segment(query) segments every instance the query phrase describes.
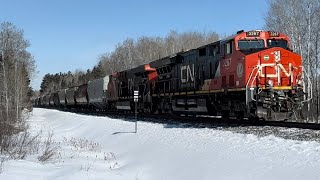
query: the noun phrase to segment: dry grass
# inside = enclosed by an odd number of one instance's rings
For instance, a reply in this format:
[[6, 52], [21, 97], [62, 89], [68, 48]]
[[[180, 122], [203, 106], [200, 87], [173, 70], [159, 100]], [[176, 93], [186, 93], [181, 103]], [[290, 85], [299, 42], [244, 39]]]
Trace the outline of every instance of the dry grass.
[[43, 152], [38, 157], [39, 162], [46, 162], [51, 159], [56, 155], [58, 154], [60, 147], [60, 146], [56, 145], [59, 143], [57, 143], [52, 139], [53, 135], [53, 132], [49, 132], [51, 133], [48, 133], [48, 138], [45, 140], [42, 148]]
[[75, 150], [83, 150], [99, 152], [101, 151], [101, 145], [99, 143], [85, 139], [86, 138], [74, 138], [68, 139], [65, 137], [63, 137], [63, 142], [67, 144], [72, 146], [74, 149]]

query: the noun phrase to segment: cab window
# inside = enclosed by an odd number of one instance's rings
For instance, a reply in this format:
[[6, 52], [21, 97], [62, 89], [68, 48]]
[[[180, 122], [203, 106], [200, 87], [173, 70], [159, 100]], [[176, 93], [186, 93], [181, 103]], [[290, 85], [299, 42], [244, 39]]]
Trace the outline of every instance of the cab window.
[[231, 40], [230, 42], [225, 43], [224, 46], [224, 53], [225, 55], [232, 54], [233, 45], [231, 44], [233, 44]]
[[214, 45], [210, 45], [209, 48], [209, 56], [215, 56], [215, 55], [220, 53], [220, 46]]
[[288, 48], [288, 44], [286, 40], [282, 39], [268, 39], [267, 42], [267, 44], [269, 48], [274, 47], [281, 47], [286, 49]]
[[204, 48], [200, 48], [199, 51], [199, 56], [206, 56], [206, 47], [202, 47]]
[[265, 44], [264, 46], [264, 40], [260, 39], [261, 40], [239, 40], [238, 42], [238, 46], [239, 50], [247, 50], [256, 49], [260, 49], [264, 48]]

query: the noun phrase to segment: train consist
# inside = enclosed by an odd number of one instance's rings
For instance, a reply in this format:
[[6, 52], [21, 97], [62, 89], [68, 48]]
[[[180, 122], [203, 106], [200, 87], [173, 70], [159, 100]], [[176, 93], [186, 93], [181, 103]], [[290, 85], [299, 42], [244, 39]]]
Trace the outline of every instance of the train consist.
[[137, 108], [139, 113], [195, 114], [202, 114], [227, 117], [248, 118], [258, 118], [267, 120], [290, 119], [300, 119], [304, 117], [302, 111], [304, 103], [309, 101], [305, 83], [308, 79], [303, 69], [301, 56], [291, 51], [289, 47], [289, 38], [284, 34], [277, 32], [256, 30], [247, 32], [241, 31], [232, 36], [195, 49], [185, 51], [130, 69], [108, 75], [103, 78], [94, 80], [82, 85], [43, 95], [35, 99], [34, 105], [41, 107], [72, 108], [87, 108], [105, 111], [134, 111], [135, 107], [133, 91], [138, 90], [138, 99]]

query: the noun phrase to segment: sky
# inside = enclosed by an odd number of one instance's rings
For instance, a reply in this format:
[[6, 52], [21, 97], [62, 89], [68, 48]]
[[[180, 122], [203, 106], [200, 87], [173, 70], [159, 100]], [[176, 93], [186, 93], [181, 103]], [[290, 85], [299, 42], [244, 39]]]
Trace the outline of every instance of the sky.
[[52, 74], [62, 72], [74, 71], [78, 69], [84, 70], [92, 68], [98, 61], [98, 57], [104, 53], [113, 51], [116, 45], [127, 38], [131, 38], [136, 39], [142, 36], [157, 36], [164, 37], [170, 30], [174, 30], [178, 32], [195, 31], [213, 31], [223, 36], [233, 34], [240, 30], [247, 30], [262, 29], [264, 25], [264, 20], [268, 6], [266, 0], [197, 0], [193, 1], [183, 0], [159, 0], [157, 1], [149, 0], [59, 0], [0, 0], [1, 7], [0, 14], [0, 22], [11, 22], [19, 28], [24, 30], [24, 38], [30, 41], [31, 45], [28, 49], [34, 57], [36, 62], [38, 72], [32, 82], [33, 89], [39, 90], [43, 76], [48, 73]]

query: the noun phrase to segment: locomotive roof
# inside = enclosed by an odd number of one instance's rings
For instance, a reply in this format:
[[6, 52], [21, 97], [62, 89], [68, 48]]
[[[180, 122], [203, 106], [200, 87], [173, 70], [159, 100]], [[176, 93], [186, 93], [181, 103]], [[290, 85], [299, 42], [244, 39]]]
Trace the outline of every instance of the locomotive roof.
[[157, 67], [166, 65], [174, 63], [174, 60], [173, 62], [170, 56], [168, 56], [163, 58], [150, 62], [150, 66], [153, 67]]
[[150, 67], [155, 68], [165, 66], [172, 64], [174, 64], [180, 62], [181, 58], [182, 58], [180, 54], [188, 51], [181, 51], [183, 52], [176, 53], [172, 55], [159, 59], [149, 63]]
[[129, 69], [130, 73], [135, 74], [140, 72], [144, 72], [145, 70], [145, 64], [138, 66], [130, 70]]
[[220, 40], [221, 43], [234, 39], [238, 34], [234, 34], [234, 35], [229, 36]]

